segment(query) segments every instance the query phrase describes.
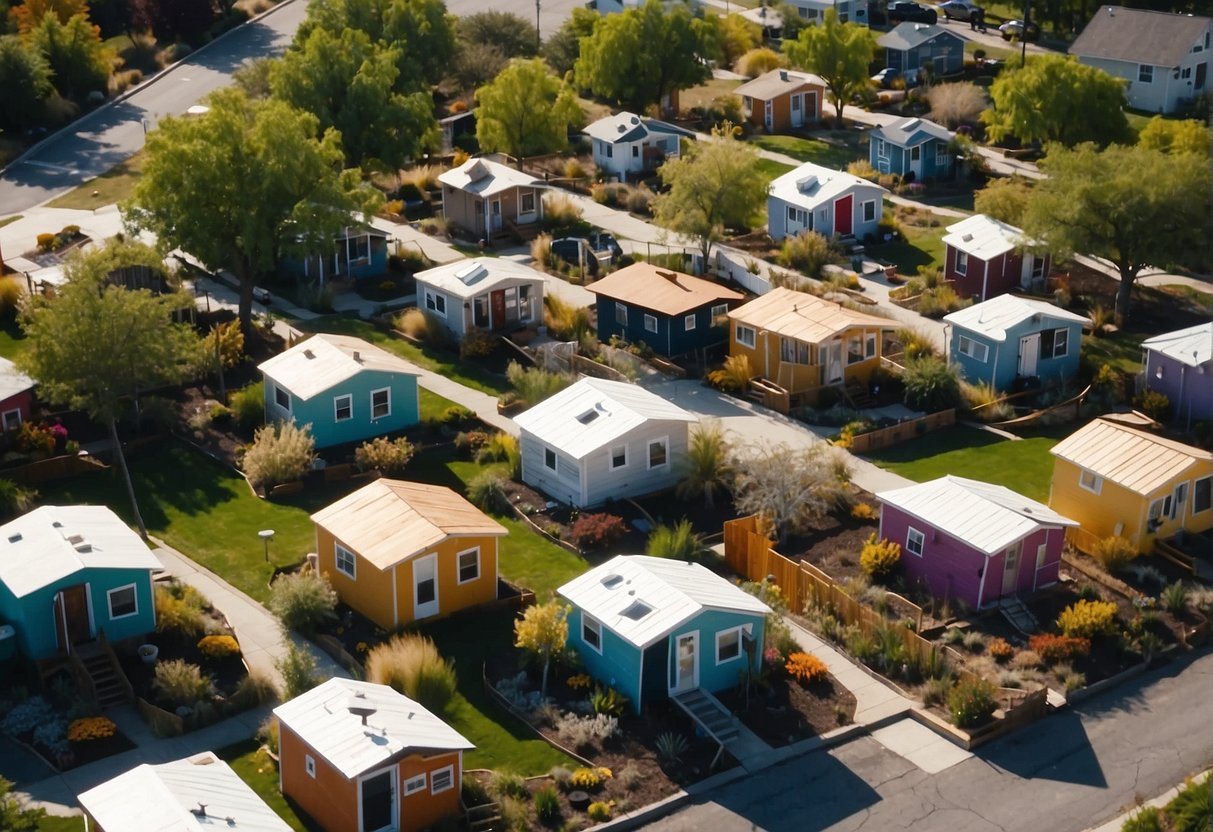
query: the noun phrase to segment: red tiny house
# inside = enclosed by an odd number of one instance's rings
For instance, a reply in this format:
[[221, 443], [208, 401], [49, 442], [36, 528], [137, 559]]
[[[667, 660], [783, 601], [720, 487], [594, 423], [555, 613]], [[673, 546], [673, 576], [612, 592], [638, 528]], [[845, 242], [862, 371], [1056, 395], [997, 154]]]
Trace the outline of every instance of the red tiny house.
[[945, 249], [944, 277], [960, 296], [981, 302], [1015, 290], [1042, 286], [1051, 264], [1047, 255], [1033, 253], [1024, 249], [1025, 242], [1019, 229], [983, 215], [975, 215], [947, 227], [948, 232], [943, 238]]

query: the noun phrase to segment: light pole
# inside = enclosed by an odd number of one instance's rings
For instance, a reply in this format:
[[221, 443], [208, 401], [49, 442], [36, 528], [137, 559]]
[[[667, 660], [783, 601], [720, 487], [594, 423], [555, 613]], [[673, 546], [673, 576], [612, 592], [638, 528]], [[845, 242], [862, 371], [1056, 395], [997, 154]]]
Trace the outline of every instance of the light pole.
[[258, 532], [258, 537], [263, 541], [264, 547], [265, 561], [269, 563], [268, 548], [269, 544], [275, 535], [275, 531], [271, 529], [265, 529]]
[[540, 14], [541, 0], [536, 0], [535, 4], [536, 12], [536, 48], [538, 52], [541, 47], [540, 20]]

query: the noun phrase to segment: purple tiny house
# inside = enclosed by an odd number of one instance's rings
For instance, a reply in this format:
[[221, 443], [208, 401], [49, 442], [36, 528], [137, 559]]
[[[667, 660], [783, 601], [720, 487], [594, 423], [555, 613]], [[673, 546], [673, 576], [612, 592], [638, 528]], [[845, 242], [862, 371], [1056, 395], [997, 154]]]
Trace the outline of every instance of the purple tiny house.
[[1213, 322], [1155, 336], [1143, 341], [1144, 357], [1144, 370], [1142, 379], [1148, 388], [1167, 396], [1172, 406], [1172, 418], [1188, 428], [1196, 421], [1207, 420], [1213, 412]]
[[877, 494], [881, 509], [880, 536], [902, 546], [901, 563], [908, 582], [922, 581], [935, 597], [962, 601], [974, 608], [990, 606], [1003, 597], [1032, 592], [1057, 582], [1066, 527], [1079, 524], [1052, 511], [1049, 507], [997, 485], [947, 475], [936, 480]]

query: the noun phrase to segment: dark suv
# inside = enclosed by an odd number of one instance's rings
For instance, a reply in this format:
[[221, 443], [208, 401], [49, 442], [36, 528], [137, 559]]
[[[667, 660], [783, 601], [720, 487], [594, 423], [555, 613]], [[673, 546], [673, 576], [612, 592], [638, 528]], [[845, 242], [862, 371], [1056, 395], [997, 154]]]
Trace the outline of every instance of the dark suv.
[[937, 22], [938, 15], [934, 9], [912, 2], [890, 2], [888, 9], [888, 22], [893, 25], [906, 21], [933, 24]]

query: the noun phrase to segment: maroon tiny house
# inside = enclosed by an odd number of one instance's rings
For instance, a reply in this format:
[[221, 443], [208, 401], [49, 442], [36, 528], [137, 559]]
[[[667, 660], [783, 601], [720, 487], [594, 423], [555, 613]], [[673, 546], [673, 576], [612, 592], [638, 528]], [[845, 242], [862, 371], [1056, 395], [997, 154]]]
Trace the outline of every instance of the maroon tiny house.
[[937, 598], [962, 601], [974, 609], [993, 605], [1004, 597], [1030, 593], [1057, 582], [1066, 527], [1078, 524], [1054, 512], [1049, 507], [997, 485], [947, 475], [939, 479], [877, 494], [881, 507], [880, 536], [902, 546], [900, 563], [909, 584], [922, 583]]
[[1050, 265], [1048, 256], [1022, 251], [1023, 237], [1019, 229], [979, 213], [947, 227], [948, 234], [942, 238], [945, 245], [945, 262], [944, 277], [961, 297], [972, 298], [978, 303], [1017, 289], [1029, 289], [1043, 287]]
[[32, 415], [34, 381], [16, 368], [12, 361], [0, 357], [0, 427], [5, 432], [16, 430], [23, 421], [28, 421]]

